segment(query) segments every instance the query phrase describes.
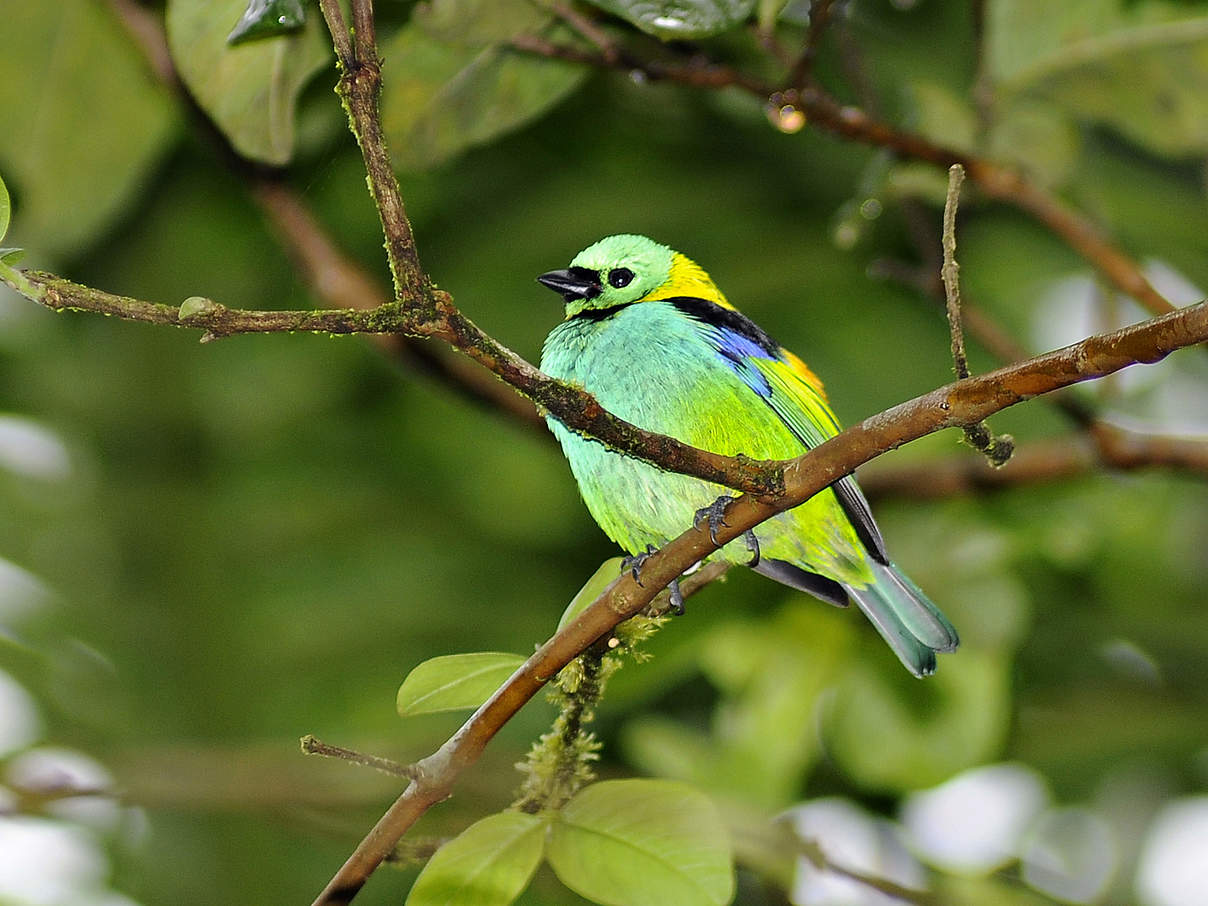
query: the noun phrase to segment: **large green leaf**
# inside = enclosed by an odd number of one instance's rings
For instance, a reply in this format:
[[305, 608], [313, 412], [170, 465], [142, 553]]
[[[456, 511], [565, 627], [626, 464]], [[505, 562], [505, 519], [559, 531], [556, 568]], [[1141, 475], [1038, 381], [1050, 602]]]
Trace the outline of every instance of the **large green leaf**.
[[524, 890], [540, 862], [544, 850], [547, 819], [518, 812], [503, 812], [479, 820], [438, 850], [419, 875], [406, 901], [407, 906], [507, 906]]
[[564, 62], [527, 55], [494, 43], [480, 50], [441, 42], [415, 23], [404, 28], [384, 47], [383, 54], [388, 62], [384, 70], [383, 122], [395, 164], [404, 169], [418, 170], [434, 166], [475, 145], [482, 144], [537, 117], [575, 88], [586, 75], [586, 68]]
[[435, 657], [421, 663], [408, 674], [397, 693], [396, 706], [400, 716], [412, 716], [420, 714], [479, 707], [526, 659], [516, 654], [493, 652], [478, 652]]
[[169, 94], [149, 77], [142, 55], [104, 5], [90, 0], [62, 0], [54, 3], [8, 3], [0, 17], [0, 164], [19, 203], [13, 225], [24, 245], [52, 254], [72, 252], [94, 237], [146, 182], [147, 174], [174, 134], [175, 120]]
[[988, 71], [1003, 102], [1026, 105], [1034, 98], [1044, 98], [1081, 117], [1107, 123], [1141, 145], [1163, 154], [1193, 154], [1208, 150], [1208, 17], [1202, 4], [1161, 2], [1152, 0], [1124, 4], [1118, 0], [1092, 0], [1055, 4], [1039, 0], [995, 0], [988, 9], [986, 41]]
[[561, 811], [552, 825], [547, 851], [548, 861], [562, 882], [581, 895], [607, 906], [724, 906], [734, 894], [734, 879], [728, 832], [709, 798], [685, 784], [654, 780], [621, 780], [597, 783], [581, 791]]
[[316, 15], [297, 33], [233, 46], [228, 45], [227, 37], [245, 7], [245, 0], [170, 0], [166, 13], [166, 24], [173, 61], [190, 92], [239, 153], [257, 160], [279, 165], [290, 161], [294, 148], [296, 100], [301, 90], [331, 55]]
[[756, 0], [590, 0], [592, 5], [625, 19], [644, 31], [666, 40], [703, 38], [726, 31], [746, 21], [754, 10]]

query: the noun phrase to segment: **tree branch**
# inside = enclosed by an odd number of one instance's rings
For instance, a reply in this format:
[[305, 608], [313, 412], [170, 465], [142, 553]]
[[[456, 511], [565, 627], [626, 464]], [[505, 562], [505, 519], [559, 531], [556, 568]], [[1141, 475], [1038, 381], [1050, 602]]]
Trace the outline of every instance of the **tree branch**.
[[1208, 438], [1148, 434], [1098, 422], [1085, 433], [1034, 443], [1018, 449], [1004, 468], [991, 467], [983, 457], [962, 454], [901, 466], [861, 470], [859, 477], [861, 487], [871, 499], [890, 497], [914, 499], [936, 499], [1024, 485], [1053, 482], [1088, 475], [1105, 468], [1132, 471], [1159, 467], [1172, 468], [1208, 479]]
[[[946, 313], [951, 336], [951, 349], [957, 380], [970, 377], [961, 320], [961, 300], [958, 264], [955, 257], [956, 247], [955, 225], [960, 188], [964, 178], [964, 169], [958, 163], [949, 168], [949, 183], [944, 211], [942, 233], [942, 261], [941, 276], [946, 303]], [[964, 437], [970, 445], [984, 454], [992, 465], [1000, 467], [1008, 462], [1014, 451], [1014, 440], [1008, 435], [994, 435], [985, 421], [964, 427]]]
[[802, 48], [786, 79], [787, 87], [799, 90], [803, 88], [811, 78], [813, 66], [823, 34], [830, 23], [835, 3], [831, 0], [813, 0], [810, 5], [808, 26]]
[[[389, 300], [389, 292], [358, 263], [345, 253], [282, 175], [244, 160], [190, 97], [177, 75], [168, 49], [162, 18], [132, 0], [108, 0], [110, 8], [144, 55], [152, 74], [181, 100], [201, 138], [209, 143], [233, 173], [243, 178], [250, 195], [268, 221], [284, 250], [297, 264], [306, 282], [327, 308], [370, 309]], [[473, 401], [510, 416], [552, 441], [542, 418], [528, 399], [509, 390], [504, 384], [449, 349], [412, 337], [384, 334], [375, 336], [380, 345], [413, 369], [441, 380], [445, 385]]]
[[[1156, 319], [1103, 335], [986, 374], [957, 381], [864, 420], [785, 465], [786, 492], [774, 501], [745, 495], [727, 506], [724, 524], [716, 534], [718, 546], [725, 544], [777, 513], [801, 503], [877, 455], [944, 428], [965, 426], [1024, 400], [1076, 383], [1104, 376], [1133, 364], [1158, 362], [1176, 348], [1208, 342], [1208, 302], [1202, 302]], [[461, 773], [475, 763], [492, 737], [559, 670], [622, 621], [639, 612], [663, 588], [686, 569], [715, 550], [707, 527], [689, 529], [644, 562], [640, 587], [626, 571], [597, 600], [537, 650], [439, 750], [416, 764], [418, 775], [364, 839], [315, 901], [316, 906], [349, 903], [397, 842], [428, 808], [447, 797]]]
[[776, 497], [784, 487], [781, 465], [738, 457], [730, 457], [698, 449], [664, 435], [648, 432], [606, 411], [592, 396], [581, 389], [549, 377], [484, 332], [458, 310], [446, 292], [431, 289], [432, 309], [390, 302], [370, 310], [346, 309], [298, 311], [260, 311], [231, 308], [209, 299], [194, 296], [179, 307], [116, 295], [81, 285], [47, 272], [23, 271], [30, 288], [11, 283], [12, 288], [53, 311], [92, 311], [135, 321], [204, 329], [203, 342], [239, 334], [307, 331], [332, 334], [400, 334], [416, 338], [440, 338], [485, 367], [575, 431], [597, 439], [619, 451], [675, 472], [692, 475], [742, 491]]
[[300, 748], [304, 754], [313, 754], [345, 761], [362, 766], [369, 767], [392, 776], [413, 779], [416, 773], [412, 765], [403, 764], [383, 757], [367, 754], [324, 742], [308, 733], [300, 739]]
[[368, 182], [382, 225], [386, 241], [387, 257], [397, 299], [412, 307], [430, 311], [434, 305], [433, 288], [420, 263], [411, 227], [385, 144], [380, 113], [381, 67], [375, 40], [371, 0], [352, 0], [353, 38], [350, 42], [338, 0], [320, 0], [320, 6], [335, 44], [340, 72], [337, 90], [348, 116], [350, 127], [360, 147], [368, 176]]
[[643, 72], [651, 80], [666, 80], [703, 88], [739, 87], [765, 100], [775, 98], [778, 106], [792, 106], [804, 112], [808, 121], [835, 134], [870, 146], [889, 149], [903, 156], [946, 168], [960, 163], [986, 196], [1012, 205], [1031, 215], [1088, 261], [1113, 286], [1132, 297], [1154, 314], [1170, 313], [1175, 307], [1148, 281], [1137, 262], [1111, 243], [1093, 223], [1015, 170], [970, 153], [939, 145], [920, 135], [898, 130], [877, 120], [856, 106], [843, 105], [815, 84], [802, 87], [779, 87], [732, 68], [694, 56], [690, 61], [669, 63], [642, 59], [623, 49], [611, 58], [582, 49], [558, 45], [536, 36], [518, 36], [511, 43], [518, 50], [591, 66]]

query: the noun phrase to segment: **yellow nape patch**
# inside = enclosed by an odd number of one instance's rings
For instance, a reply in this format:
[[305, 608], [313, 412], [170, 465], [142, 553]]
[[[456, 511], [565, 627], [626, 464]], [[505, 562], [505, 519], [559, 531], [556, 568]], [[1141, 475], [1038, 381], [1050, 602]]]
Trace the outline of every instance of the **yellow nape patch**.
[[816, 390], [823, 400], [826, 400], [823, 383], [808, 367], [800, 358], [790, 351], [782, 349], [781, 351], [785, 361], [793, 372], [806, 383]]
[[673, 256], [668, 280], [646, 297], [647, 301], [678, 297], [693, 297], [708, 300], [728, 309], [734, 309], [706, 272], [693, 261], [677, 251]]

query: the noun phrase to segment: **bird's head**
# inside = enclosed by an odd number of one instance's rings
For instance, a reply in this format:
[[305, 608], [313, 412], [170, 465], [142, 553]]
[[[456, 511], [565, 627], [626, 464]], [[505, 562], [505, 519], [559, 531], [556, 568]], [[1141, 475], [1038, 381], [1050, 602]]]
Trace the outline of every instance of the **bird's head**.
[[562, 295], [566, 303], [566, 314], [568, 318], [587, 310], [605, 310], [638, 302], [682, 296], [702, 297], [730, 307], [708, 275], [687, 257], [646, 237], [632, 234], [621, 234], [604, 238], [580, 252], [567, 269], [548, 272], [537, 278], [539, 282]]

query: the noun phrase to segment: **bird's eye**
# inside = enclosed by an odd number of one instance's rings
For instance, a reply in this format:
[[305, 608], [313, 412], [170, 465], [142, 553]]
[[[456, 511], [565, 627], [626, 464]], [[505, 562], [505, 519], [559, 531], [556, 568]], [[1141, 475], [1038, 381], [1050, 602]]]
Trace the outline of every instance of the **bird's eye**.
[[627, 286], [634, 278], [634, 272], [627, 268], [622, 267], [613, 269], [608, 273], [608, 282], [615, 288], [621, 288]]

